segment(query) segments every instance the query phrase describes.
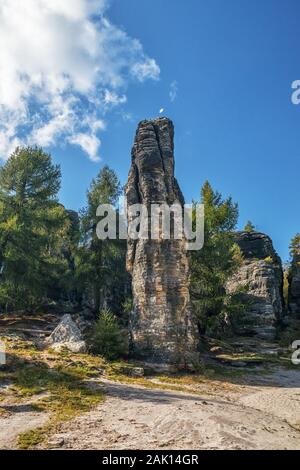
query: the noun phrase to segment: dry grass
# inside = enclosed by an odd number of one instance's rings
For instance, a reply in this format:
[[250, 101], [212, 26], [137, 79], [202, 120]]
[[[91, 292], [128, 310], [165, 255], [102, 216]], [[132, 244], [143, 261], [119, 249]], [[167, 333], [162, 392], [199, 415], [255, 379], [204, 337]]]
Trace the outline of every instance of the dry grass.
[[[59, 353], [52, 350], [39, 350], [34, 343], [14, 337], [0, 338], [5, 341], [8, 361], [6, 369], [0, 372], [0, 380], [11, 384], [5, 395], [5, 399], [13, 403], [24, 403], [30, 399], [30, 405], [34, 411], [49, 413], [50, 418], [47, 425], [19, 435], [18, 442], [19, 448], [26, 449], [41, 447], [46, 447], [47, 438], [58, 428], [59, 424], [72, 419], [80, 414], [91, 410], [104, 399], [104, 394], [101, 384], [101, 379], [104, 374], [106, 378], [122, 383], [156, 389], [192, 393], [196, 395], [225, 395], [229, 392], [238, 393], [244, 377], [248, 374], [249, 370], [231, 367], [220, 362], [244, 361], [262, 364], [258, 369], [251, 369], [251, 374], [266, 374], [268, 366], [274, 363], [290, 365], [290, 358], [280, 358], [260, 355], [253, 353], [235, 353], [233, 349], [222, 343], [223, 353], [214, 356], [219, 362], [213, 361], [199, 373], [190, 374], [154, 373], [148, 377], [134, 377], [126, 374], [125, 370], [142, 364], [130, 364], [126, 362], [119, 362], [109, 363], [100, 357], [87, 354], [73, 354], [65, 350]], [[0, 399], [0, 416], [6, 416], [7, 412], [1, 405]]]
[[[34, 397], [45, 392], [44, 396], [35, 403], [29, 405], [36, 411], [44, 411], [50, 413], [49, 423], [43, 427], [24, 433], [19, 436], [18, 442], [21, 449], [31, 448], [43, 442], [59, 423], [72, 419], [79, 414], [89, 411], [103, 400], [103, 392], [99, 387], [91, 386], [90, 379], [98, 379], [105, 364], [102, 358], [90, 356], [86, 354], [76, 355], [66, 352], [58, 354], [51, 351], [40, 351], [29, 342], [7, 338], [5, 339], [8, 361], [6, 371], [1, 371], [1, 378], [8, 381], [11, 385], [6, 397], [14, 403], [19, 402], [29, 397]], [[0, 403], [0, 413], [5, 412]]]

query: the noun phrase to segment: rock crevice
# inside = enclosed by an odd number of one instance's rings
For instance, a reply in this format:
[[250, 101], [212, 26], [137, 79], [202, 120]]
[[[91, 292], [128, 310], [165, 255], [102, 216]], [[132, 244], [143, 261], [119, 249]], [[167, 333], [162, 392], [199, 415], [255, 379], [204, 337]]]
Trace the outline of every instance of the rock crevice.
[[296, 318], [300, 319], [300, 254], [294, 256], [291, 266], [289, 274], [289, 283], [288, 302], [289, 312]]

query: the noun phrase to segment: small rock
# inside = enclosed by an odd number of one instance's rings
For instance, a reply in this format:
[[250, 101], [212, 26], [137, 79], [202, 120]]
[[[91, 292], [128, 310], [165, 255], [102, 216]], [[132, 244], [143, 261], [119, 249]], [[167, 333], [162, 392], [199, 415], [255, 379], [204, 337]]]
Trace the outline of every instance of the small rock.
[[71, 352], [76, 353], [85, 353], [86, 351], [87, 350], [85, 341], [79, 341], [75, 342], [58, 343], [51, 345], [51, 347], [54, 351], [59, 352], [65, 348]]
[[133, 377], [143, 377], [145, 374], [144, 368], [140, 367], [133, 367], [127, 366], [129, 367], [122, 367], [120, 370], [121, 373], [128, 376]]
[[65, 443], [64, 438], [54, 438], [48, 441], [48, 446], [46, 446], [50, 449], [53, 448], [51, 449], [62, 447], [64, 444]]
[[144, 369], [141, 367], [136, 367], [131, 369], [130, 374], [133, 377], [143, 377], [144, 375]]

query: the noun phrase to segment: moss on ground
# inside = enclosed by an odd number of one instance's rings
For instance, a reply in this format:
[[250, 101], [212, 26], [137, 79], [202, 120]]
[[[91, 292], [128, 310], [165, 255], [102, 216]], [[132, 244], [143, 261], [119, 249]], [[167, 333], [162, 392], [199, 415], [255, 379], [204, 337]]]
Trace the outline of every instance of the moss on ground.
[[[46, 445], [47, 437], [56, 430], [61, 423], [72, 419], [80, 414], [91, 410], [104, 399], [104, 393], [100, 386], [101, 376], [105, 373], [106, 378], [131, 385], [143, 386], [147, 388], [191, 393], [199, 396], [201, 394], [214, 395], [228, 391], [235, 391], [237, 386], [243, 383], [243, 378], [249, 374], [268, 374], [272, 366], [276, 364], [289, 368], [293, 367], [288, 355], [279, 357], [248, 352], [237, 353], [234, 349], [223, 342], [219, 342], [218, 347], [222, 349], [222, 353], [211, 355], [206, 365], [200, 373], [156, 373], [152, 371], [150, 377], [130, 377], [130, 369], [134, 367], [143, 367], [141, 363], [130, 363], [122, 361], [108, 363], [103, 358], [86, 354], [73, 354], [66, 350], [58, 353], [50, 349], [46, 350], [40, 350], [32, 343], [15, 337], [11, 338], [1, 338], [5, 341], [8, 363], [5, 370], [0, 370], [0, 380], [9, 383], [10, 387], [5, 396], [11, 397], [12, 403], [24, 402], [28, 397], [37, 397], [36, 401], [30, 403], [32, 410], [49, 413], [50, 418], [45, 426], [20, 434], [18, 440], [19, 449], [28, 449]], [[233, 362], [247, 362], [248, 368], [232, 367]], [[0, 402], [0, 415], [4, 416], [7, 412]]]
[[[49, 351], [39, 351], [20, 340], [5, 339], [8, 364], [5, 371], [1, 371], [1, 378], [10, 382], [10, 393], [15, 403], [29, 397], [45, 393], [36, 403], [29, 404], [33, 410], [50, 412], [50, 416], [48, 424], [42, 427], [21, 434], [18, 439], [20, 449], [32, 448], [46, 440], [48, 434], [52, 431], [62, 422], [72, 419], [82, 413], [89, 411], [103, 400], [104, 395], [99, 386], [93, 386], [90, 379], [99, 378], [105, 363], [103, 359], [85, 354], [80, 355], [67, 352], [57, 353]], [[0, 411], [4, 412], [0, 402]]]
[[46, 438], [46, 434], [47, 430], [46, 428], [38, 428], [20, 434], [18, 438], [18, 446], [20, 450], [26, 450], [31, 449], [42, 443]]

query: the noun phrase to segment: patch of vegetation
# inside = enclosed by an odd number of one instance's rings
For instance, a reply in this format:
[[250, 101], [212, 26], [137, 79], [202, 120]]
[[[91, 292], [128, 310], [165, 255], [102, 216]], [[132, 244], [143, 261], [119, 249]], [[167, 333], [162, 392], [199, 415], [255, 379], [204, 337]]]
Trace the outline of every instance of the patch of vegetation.
[[245, 226], [244, 229], [244, 231], [251, 232], [255, 231], [255, 229], [256, 229], [254, 224], [249, 220], [248, 221]]
[[146, 388], [155, 389], [169, 390], [184, 391], [185, 389], [179, 386], [165, 386], [167, 385], [157, 383], [155, 380], [159, 378], [158, 374], [154, 370], [149, 373], [146, 371], [148, 376], [144, 377], [135, 377], [129, 374], [130, 368], [139, 367], [142, 365], [139, 363], [130, 363], [123, 361], [117, 361], [109, 364], [106, 372], [109, 379], [117, 382], [129, 384], [142, 386]]
[[128, 333], [123, 331], [119, 326], [117, 319], [109, 310], [103, 310], [94, 326], [90, 339], [90, 348], [91, 352], [102, 356], [109, 360], [115, 360], [120, 357], [126, 357], [128, 354]]
[[217, 354], [216, 359], [222, 362], [227, 363], [233, 364], [236, 362], [244, 362], [248, 365], [260, 363], [271, 360], [273, 363], [274, 357], [275, 356], [269, 355], [265, 355], [253, 352], [254, 353], [250, 353], [244, 352], [245, 353], [225, 354]]
[[285, 269], [284, 272], [284, 278], [283, 289], [283, 293], [285, 305], [286, 306], [288, 305], [289, 287], [289, 269]]
[[298, 320], [292, 320], [286, 329], [280, 332], [280, 337], [279, 344], [284, 347], [291, 347], [292, 343], [300, 338], [300, 321]]
[[[168, 384], [159, 383], [159, 377], [154, 376], [150, 378], [133, 377], [115, 372], [110, 374], [108, 379], [115, 381], [131, 385], [138, 385], [144, 387], [148, 389], [155, 389], [169, 391], [174, 391], [185, 392], [187, 391], [185, 387], [178, 384], [172, 384], [168, 383]], [[195, 390], [193, 393], [198, 394]]]
[[[122, 373], [124, 366], [128, 367], [128, 363], [119, 362], [110, 365], [107, 371], [109, 379], [123, 383], [142, 386], [146, 388], [185, 392], [196, 394], [200, 394], [199, 385], [205, 386], [205, 393], [209, 395], [215, 395], [218, 388], [221, 389], [235, 387], [225, 379], [239, 378], [249, 372], [243, 369], [236, 369], [220, 364], [210, 364], [203, 367], [201, 372], [197, 371], [193, 373], [179, 372], [172, 372], [158, 373], [154, 371], [149, 376], [143, 377], [132, 377]], [[209, 390], [207, 386], [211, 389], [212, 381], [216, 385], [215, 390]], [[195, 387], [193, 389], [186, 387]]]
[[[245, 374], [245, 371], [239, 370], [229, 371], [229, 368], [223, 367], [218, 366], [220, 365], [213, 365], [207, 368], [205, 374], [188, 374], [184, 373], [180, 374], [168, 374], [160, 375], [156, 378], [161, 382], [167, 384], [175, 384], [183, 386], [196, 386], [198, 387], [202, 385], [205, 386], [209, 385], [211, 389], [212, 380], [220, 390], [224, 387], [224, 380], [229, 374], [231, 378], [235, 377], [239, 377]], [[211, 391], [205, 393], [211, 394], [215, 394]], [[231, 385], [229, 382], [228, 384], [229, 388]]]
[[78, 415], [90, 410], [103, 400], [104, 395], [102, 390], [91, 382], [90, 378], [98, 378], [105, 365], [104, 359], [84, 354], [80, 355], [64, 352], [54, 355], [48, 351], [35, 351], [35, 356], [30, 355], [26, 349], [16, 349], [10, 340], [7, 344], [8, 355], [10, 362], [8, 370], [1, 373], [3, 378], [11, 381], [14, 401], [30, 396], [34, 396], [46, 392], [36, 403], [29, 404], [33, 410], [50, 412], [50, 416], [48, 424], [42, 427], [23, 433], [19, 436], [18, 442], [21, 449], [28, 449], [42, 443], [50, 432], [54, 431], [59, 423], [72, 419]]
[[47, 377], [42, 373], [45, 386], [50, 393], [36, 404], [36, 409], [51, 412], [49, 423], [43, 427], [36, 430], [29, 431], [19, 436], [19, 444], [22, 449], [29, 448], [41, 443], [46, 439], [47, 435], [55, 430], [58, 424], [72, 419], [82, 413], [90, 411], [94, 407], [103, 400], [103, 392], [98, 388], [94, 388], [81, 384], [78, 379], [67, 374], [58, 372], [53, 374], [53, 377]]
[[[205, 244], [201, 250], [191, 251], [189, 257], [191, 275], [190, 286], [191, 300], [194, 312], [197, 319], [199, 331], [202, 335], [207, 335], [222, 338], [234, 331], [236, 326], [247, 307], [244, 294], [244, 289], [239, 288], [230, 292], [227, 287], [227, 282], [237, 271], [243, 262], [241, 250], [235, 242], [233, 235], [238, 219], [238, 205], [234, 203], [231, 197], [224, 199], [220, 193], [214, 190], [207, 180], [201, 190], [201, 197], [200, 202], [205, 207], [204, 234]], [[194, 202], [195, 209], [199, 203]]]
[[6, 410], [0, 407], [0, 417], [5, 417], [9, 416], [10, 413]]
[[18, 438], [18, 445], [19, 449], [24, 450], [26, 450], [34, 447], [40, 444], [44, 441], [46, 433], [46, 432], [45, 428], [36, 428], [38, 429], [31, 430], [20, 434]]

